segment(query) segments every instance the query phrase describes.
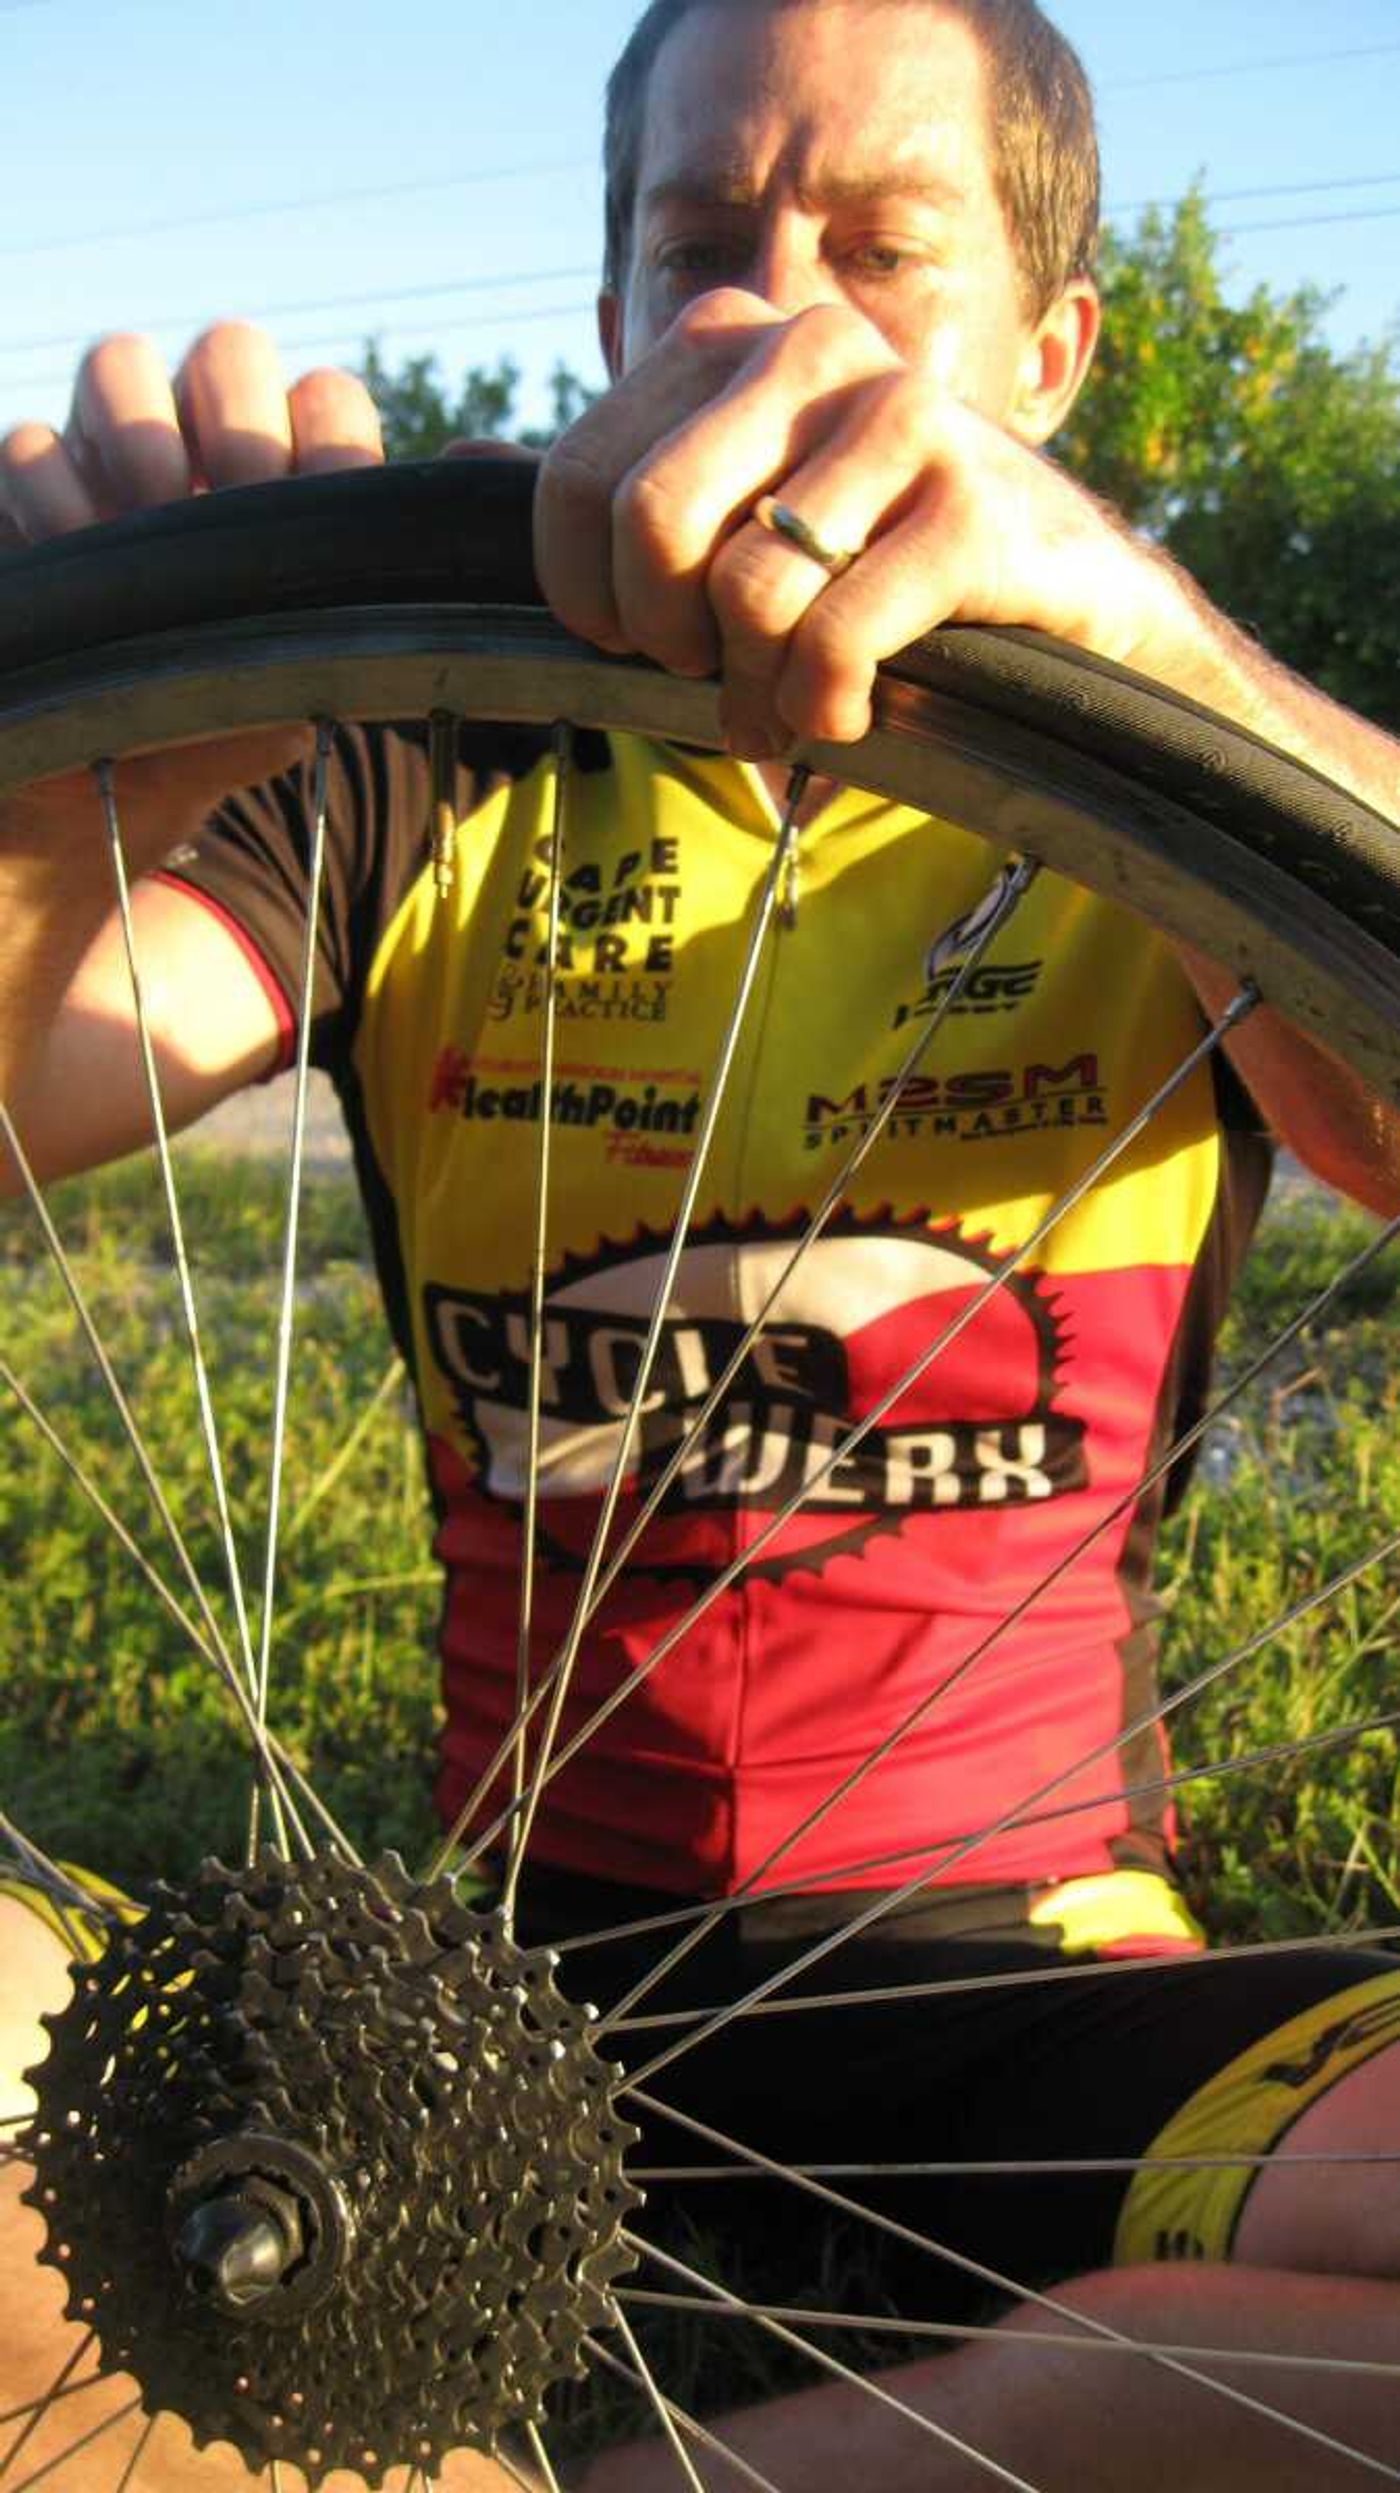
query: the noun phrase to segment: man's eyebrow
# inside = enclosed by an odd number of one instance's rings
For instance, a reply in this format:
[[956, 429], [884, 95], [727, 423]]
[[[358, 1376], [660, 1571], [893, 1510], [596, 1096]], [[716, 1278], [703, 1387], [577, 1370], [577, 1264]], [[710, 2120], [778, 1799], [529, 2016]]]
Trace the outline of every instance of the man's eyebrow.
[[[908, 200], [940, 209], [954, 209], [965, 203], [965, 189], [950, 178], [927, 173], [902, 173], [886, 170], [869, 174], [833, 172], [797, 182], [797, 197], [804, 208], [863, 206], [893, 199]], [[645, 187], [638, 204], [642, 215], [710, 208], [750, 210], [762, 205], [762, 188], [745, 172], [715, 169], [683, 171]]]

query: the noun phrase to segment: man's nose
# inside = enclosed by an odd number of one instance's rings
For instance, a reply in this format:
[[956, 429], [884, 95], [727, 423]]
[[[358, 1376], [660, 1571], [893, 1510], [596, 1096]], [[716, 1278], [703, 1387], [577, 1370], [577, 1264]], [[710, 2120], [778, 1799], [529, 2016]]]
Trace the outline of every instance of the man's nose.
[[821, 254], [818, 237], [805, 221], [779, 214], [767, 221], [755, 239], [750, 283], [754, 291], [781, 313], [794, 314], [831, 297], [836, 289]]

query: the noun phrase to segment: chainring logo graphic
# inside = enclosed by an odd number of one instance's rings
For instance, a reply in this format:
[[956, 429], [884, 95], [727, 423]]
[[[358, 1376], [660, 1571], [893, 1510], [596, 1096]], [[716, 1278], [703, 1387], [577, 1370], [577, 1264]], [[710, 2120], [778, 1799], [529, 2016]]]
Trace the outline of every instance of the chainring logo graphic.
[[[686, 1246], [633, 1436], [614, 1541], [669, 1473], [664, 1496], [631, 1564], [647, 1576], [696, 1577], [724, 1564], [803, 1489], [807, 1496], [749, 1572], [773, 1577], [821, 1566], [920, 1515], [1045, 1501], [1086, 1485], [1082, 1423], [1056, 1406], [1067, 1339], [1042, 1279], [1020, 1273], [984, 1296], [997, 1262], [974, 1237], [918, 1219], [838, 1220], [806, 1252], [754, 1344], [744, 1338], [785, 1273], [807, 1224], [800, 1213], [789, 1224], [708, 1222]], [[539, 1423], [541, 1536], [556, 1564], [585, 1564], [600, 1500], [613, 1476], [642, 1365], [668, 1241], [647, 1231], [564, 1265], [547, 1282]], [[526, 1296], [427, 1286], [424, 1306], [433, 1361], [449, 1389], [483, 1495], [524, 1503], [529, 1430], [530, 1320]], [[844, 1451], [852, 1430], [867, 1421], [861, 1441]], [[902, 1386], [936, 1342], [937, 1354]]]

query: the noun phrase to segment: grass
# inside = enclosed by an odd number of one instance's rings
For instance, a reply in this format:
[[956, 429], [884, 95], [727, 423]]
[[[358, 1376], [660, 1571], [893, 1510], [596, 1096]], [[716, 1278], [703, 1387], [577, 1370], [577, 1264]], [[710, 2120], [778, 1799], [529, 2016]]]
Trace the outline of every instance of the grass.
[[[429, 1845], [436, 1675], [431, 1650], [437, 1599], [417, 1425], [384, 1328], [351, 1181], [318, 1176], [306, 1197], [275, 1654], [276, 1726], [365, 1848], [396, 1845], [415, 1861]], [[12, 1411], [1, 1484], [0, 1793], [45, 1846], [134, 1884], [241, 1846], [247, 1785], [230, 1767], [228, 1698], [26, 1421]], [[1234, 1940], [1334, 1932], [1400, 1919], [1400, 1740], [1390, 1724], [1239, 1773], [1219, 1769], [1388, 1712], [1400, 1591], [1400, 1558], [1389, 1559], [1183, 1709], [1173, 1733], [1178, 1764], [1210, 1771], [1184, 1791], [1186, 1879], [1219, 1936]], [[1215, 1432], [1162, 1551], [1166, 1685], [1175, 1688], [1400, 1530], [1399, 1250], [1391, 1248], [1352, 1283]], [[148, 1167], [130, 1163], [55, 1196], [57, 1221], [198, 1562], [214, 1580], [219, 1544], [187, 1361], [169, 1282], [161, 1203]], [[282, 1205], [274, 1170], [186, 1149], [182, 1158], [187, 1225], [241, 1546], [254, 1554], [262, 1506]], [[153, 1556], [161, 1538], [110, 1406], [74, 1339], [73, 1318], [27, 1209], [0, 1213], [4, 1353]], [[1221, 1349], [1226, 1373], [1238, 1370], [1372, 1234], [1364, 1216], [1296, 1193], [1270, 1210]], [[705, 2409], [768, 2394], [802, 2374], [756, 2331], [666, 2327], [666, 2383], [683, 2402]], [[847, 2308], [892, 2309], [869, 2244], [810, 2226], [811, 2301], [834, 2262]], [[592, 2443], [640, 2421], [628, 2394], [598, 2375], [566, 2401], [566, 2439]], [[730, 2283], [764, 2289], [761, 2250], [729, 2236], [721, 2265]], [[889, 2339], [865, 2351], [877, 2363], [901, 2354]], [[680, 2253], [707, 2267], [706, 2245], [680, 2241]]]
[[[420, 1853], [431, 1835], [426, 1800], [434, 1740], [436, 1583], [417, 1429], [379, 1309], [351, 1179], [319, 1176], [306, 1193], [278, 1590], [277, 1725], [362, 1843]], [[1, 1637], [0, 1793], [23, 1795], [23, 1822], [46, 1845], [134, 1880], [189, 1865], [190, 1845], [237, 1846], [243, 1796], [228, 1769], [228, 1697], [14, 1407], [0, 1491], [0, 1560], [6, 1586]], [[1400, 1529], [1400, 1360], [1395, 1359], [1400, 1248], [1386, 1250], [1216, 1431], [1162, 1550], [1166, 1685], [1174, 1688]], [[1400, 1917], [1400, 1742], [1391, 1726], [1262, 1770], [1212, 1776], [1185, 1791], [1187, 1877], [1223, 1936], [1277, 1936]], [[56, 1220], [193, 1552], [211, 1584], [223, 1574], [195, 1398], [166, 1259], [163, 1207], [149, 1167], [134, 1161], [55, 1195]], [[260, 1574], [257, 1518], [263, 1511], [282, 1206], [276, 1169], [187, 1147], [181, 1164], [186, 1223], [240, 1547]], [[1179, 1764], [1214, 1766], [1387, 1711], [1400, 1565], [1389, 1561], [1184, 1709], [1173, 1734]], [[27, 1207], [0, 1214], [5, 1354], [152, 1556], [160, 1529]], [[1227, 1375], [1307, 1303], [1373, 1230], [1364, 1215], [1294, 1192], [1269, 1212], [1221, 1348]], [[227, 1634], [233, 1623], [227, 1595], [215, 1598]]]
[[[293, 1411], [283, 1495], [274, 1674], [276, 1726], [329, 1804], [371, 1849], [393, 1844], [415, 1858], [427, 1845], [436, 1694], [431, 1642], [437, 1602], [421, 1456], [411, 1405], [384, 1326], [351, 1184], [335, 1179], [308, 1188], [300, 1272]], [[24, 1826], [49, 1848], [131, 1881], [191, 1866], [191, 1848], [237, 1853], [246, 1797], [229, 1767], [231, 1703], [215, 1676], [23, 1417], [13, 1413], [0, 1491], [0, 1562], [7, 1585], [0, 1654], [6, 1697], [0, 1729], [0, 1790], [17, 1796]], [[132, 1162], [55, 1196], [56, 1219], [162, 1482], [206, 1584], [225, 1580], [188, 1356], [164, 1254], [164, 1214], [147, 1167]], [[183, 1166], [186, 1226], [237, 1537], [250, 1575], [262, 1577], [258, 1517], [264, 1513], [281, 1209], [274, 1170], [187, 1151]], [[0, 1229], [7, 1357], [172, 1587], [189, 1603], [108, 1397], [75, 1340], [72, 1314], [26, 1209], [12, 1209]], [[213, 1594], [225, 1636], [234, 1635], [231, 1600]]]

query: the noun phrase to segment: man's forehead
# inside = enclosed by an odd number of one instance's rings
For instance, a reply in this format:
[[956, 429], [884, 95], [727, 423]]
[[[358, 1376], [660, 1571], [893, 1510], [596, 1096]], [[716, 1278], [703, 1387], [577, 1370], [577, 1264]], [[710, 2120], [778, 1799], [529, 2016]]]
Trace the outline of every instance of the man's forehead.
[[641, 131], [638, 203], [644, 214], [675, 201], [754, 205], [778, 170], [807, 203], [836, 206], [897, 192], [946, 209], [962, 205], [985, 163], [988, 133], [984, 54], [966, 21], [933, 0], [771, 0], [752, 8], [729, 0], [698, 0], [668, 35], [651, 70]]
[[[800, 205], [810, 209], [858, 207], [896, 195], [935, 209], [954, 210], [966, 200], [966, 186], [954, 177], [889, 163], [888, 158], [866, 170], [847, 161], [843, 165], [796, 170], [793, 187]], [[694, 160], [660, 172], [643, 186], [639, 204], [643, 215], [694, 206], [718, 206], [740, 210], [761, 207], [766, 188], [746, 161], [736, 156]]]

